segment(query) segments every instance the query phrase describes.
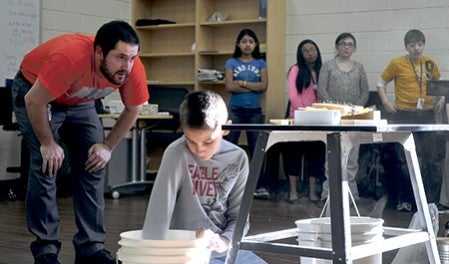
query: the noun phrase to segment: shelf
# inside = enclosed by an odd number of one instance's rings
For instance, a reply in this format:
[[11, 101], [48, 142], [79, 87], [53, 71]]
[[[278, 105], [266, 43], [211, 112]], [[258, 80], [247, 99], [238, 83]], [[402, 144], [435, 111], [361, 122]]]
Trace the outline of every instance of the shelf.
[[153, 85], [170, 86], [183, 86], [185, 85], [192, 86], [196, 83], [192, 82], [178, 81], [164, 81], [152, 80], [148, 80], [147, 83], [149, 85]]
[[173, 52], [171, 53], [145, 53], [139, 54], [139, 57], [143, 58], [148, 57], [146, 58], [157, 57], [186, 57], [190, 56], [193, 58], [195, 54], [191, 52]]
[[224, 55], [232, 55], [233, 53], [233, 51], [220, 51], [216, 50], [212, 51], [213, 50], [208, 51], [210, 50], [204, 50], [206, 51], [201, 51], [200, 50], [199, 55], [205, 56], [209, 56]]
[[225, 84], [225, 81], [223, 80], [219, 80], [221, 81], [199, 81], [199, 84], [204, 85], [221, 85]]
[[191, 22], [193, 23], [183, 23], [169, 24], [165, 24], [146, 26], [136, 26], [136, 29], [139, 30], [155, 30], [164, 29], [177, 28], [190, 27], [194, 28], [195, 27], [195, 23]]
[[233, 20], [218, 22], [203, 22], [199, 24], [202, 26], [208, 26], [215, 27], [226, 26], [233, 25], [231, 26], [242, 24], [263, 24], [267, 22], [267, 20], [265, 19], [244, 19], [240, 20]]
[[[259, 18], [259, 0], [131, 0], [131, 20], [133, 24], [139, 19], [166, 20], [176, 22], [172, 24], [144, 25], [134, 27], [140, 39], [140, 47], [139, 56], [144, 64], [149, 84], [165, 86], [180, 86], [189, 87], [192, 91], [205, 90], [212, 90], [221, 94], [227, 102], [229, 93], [225, 88], [225, 81], [211, 82], [202, 82], [197, 79], [197, 68], [225, 71], [225, 65], [227, 60], [232, 57], [235, 47], [235, 41], [240, 31], [245, 28], [250, 28], [256, 33], [260, 43], [264, 43], [268, 70], [269, 87], [263, 96], [263, 105], [267, 118], [275, 118], [283, 114], [284, 98], [276, 95], [282, 93], [285, 87], [285, 57], [278, 54], [284, 54], [285, 24], [285, 0], [267, 0], [267, 18]], [[209, 22], [208, 19], [216, 12], [221, 12], [227, 16], [225, 21], [219, 22]], [[273, 52], [269, 52], [272, 48]]]

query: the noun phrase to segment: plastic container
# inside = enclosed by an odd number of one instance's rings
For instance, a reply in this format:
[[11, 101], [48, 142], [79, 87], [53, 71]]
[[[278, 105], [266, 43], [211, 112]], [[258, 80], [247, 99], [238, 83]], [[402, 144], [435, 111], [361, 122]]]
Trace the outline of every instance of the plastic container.
[[134, 230], [121, 233], [120, 235], [121, 239], [117, 242], [121, 246], [117, 253], [117, 259], [121, 261], [124, 264], [149, 264], [156, 263], [161, 264], [170, 263], [186, 263], [205, 264], [209, 262], [210, 252], [206, 247], [204, 240], [195, 238], [195, 231], [183, 230], [169, 230], [168, 236], [168, 240], [158, 240], [142, 239], [142, 230]]
[[[328, 248], [332, 248], [332, 237], [330, 221], [330, 217], [323, 217], [321, 218], [304, 219], [295, 221], [295, 223], [298, 229], [298, 244], [302, 246], [308, 246]], [[359, 245], [384, 239], [383, 236], [383, 219], [372, 218], [368, 217], [350, 217], [351, 229], [351, 240], [353, 245]], [[354, 264], [382, 264], [382, 254], [380, 253], [353, 261]], [[331, 260], [306, 257], [301, 257], [301, 264], [329, 264], [333, 262]]]
[[321, 110], [311, 111], [305, 110], [299, 109], [301, 110], [295, 110], [294, 115], [294, 124], [301, 125], [305, 124], [316, 125], [339, 125], [341, 120], [341, 112], [337, 110]]

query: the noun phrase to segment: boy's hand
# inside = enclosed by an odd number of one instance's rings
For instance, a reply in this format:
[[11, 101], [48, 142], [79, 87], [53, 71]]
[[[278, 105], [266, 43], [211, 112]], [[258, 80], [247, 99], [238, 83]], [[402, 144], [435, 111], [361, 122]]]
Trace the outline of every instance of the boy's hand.
[[441, 97], [437, 102], [434, 109], [435, 113], [439, 113], [443, 111], [446, 105], [445, 101], [445, 97]]
[[387, 102], [383, 102], [384, 107], [386, 111], [386, 112], [390, 113], [394, 113], [396, 112], [396, 108], [395, 107], [390, 101], [385, 101]]
[[202, 229], [196, 232], [196, 237], [199, 238], [205, 239], [207, 247], [209, 250], [219, 252], [217, 253], [222, 253], [229, 249], [230, 243], [230, 242], [227, 238], [223, 237], [222, 237], [218, 234], [215, 233], [209, 229]]

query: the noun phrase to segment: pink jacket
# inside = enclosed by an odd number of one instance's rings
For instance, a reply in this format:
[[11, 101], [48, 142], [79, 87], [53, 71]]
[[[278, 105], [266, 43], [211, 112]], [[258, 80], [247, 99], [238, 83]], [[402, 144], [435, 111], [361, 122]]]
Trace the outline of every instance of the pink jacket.
[[290, 70], [288, 76], [288, 90], [290, 105], [289, 114], [289, 118], [294, 118], [294, 111], [300, 108], [304, 108], [311, 105], [316, 102], [318, 102], [318, 99], [316, 89], [316, 80], [313, 81], [308, 88], [304, 87], [302, 93], [298, 93], [296, 86], [296, 77], [299, 73], [299, 69], [297, 65], [294, 65]]

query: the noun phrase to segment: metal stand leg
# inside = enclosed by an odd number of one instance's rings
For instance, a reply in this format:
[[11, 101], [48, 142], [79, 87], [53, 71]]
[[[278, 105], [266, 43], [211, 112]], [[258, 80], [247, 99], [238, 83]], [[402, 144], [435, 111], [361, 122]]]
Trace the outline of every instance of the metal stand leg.
[[330, 207], [331, 215], [332, 247], [334, 252], [333, 259], [333, 263], [346, 263], [347, 255], [351, 248], [350, 210], [349, 207], [348, 188], [347, 180], [343, 180], [342, 175], [342, 162], [346, 162], [346, 159], [341, 159], [342, 154], [341, 141], [341, 137], [340, 133], [333, 133], [327, 135], [327, 141], [328, 151], [327, 155], [329, 170], [329, 185], [333, 187], [329, 189], [329, 199], [331, 200]]
[[131, 153], [132, 153], [131, 178], [131, 182], [135, 182], [137, 179], [138, 172], [137, 171], [138, 167], [137, 165], [138, 155], [137, 150], [138, 152], [138, 148], [137, 146], [138, 142], [137, 135], [138, 135], [137, 128], [132, 128], [132, 148]]
[[226, 260], [226, 264], [234, 264], [235, 262], [238, 251], [240, 248], [240, 243], [242, 239], [245, 227], [251, 207], [253, 199], [253, 194], [256, 188], [258, 180], [263, 163], [264, 156], [266, 149], [267, 142], [269, 134], [266, 132], [260, 132], [257, 140], [254, 152], [250, 166], [250, 170], [247, 182], [245, 188], [240, 207], [238, 216], [236, 223], [235, 229], [232, 240], [232, 248], [228, 251]]
[[403, 145], [408, 168], [410, 176], [414, 194], [416, 204], [419, 218], [423, 230], [427, 231], [430, 239], [425, 243], [430, 264], [440, 263], [439, 255], [434, 232], [430, 215], [425, 192], [420, 171], [418, 158], [416, 152], [412, 133], [410, 136], [406, 142]]
[[143, 128], [140, 131], [140, 150], [139, 157], [140, 155], [139, 164], [139, 168], [138, 181], [144, 182], [146, 179], [146, 162], [147, 158], [146, 151], [146, 133], [147, 129]]

